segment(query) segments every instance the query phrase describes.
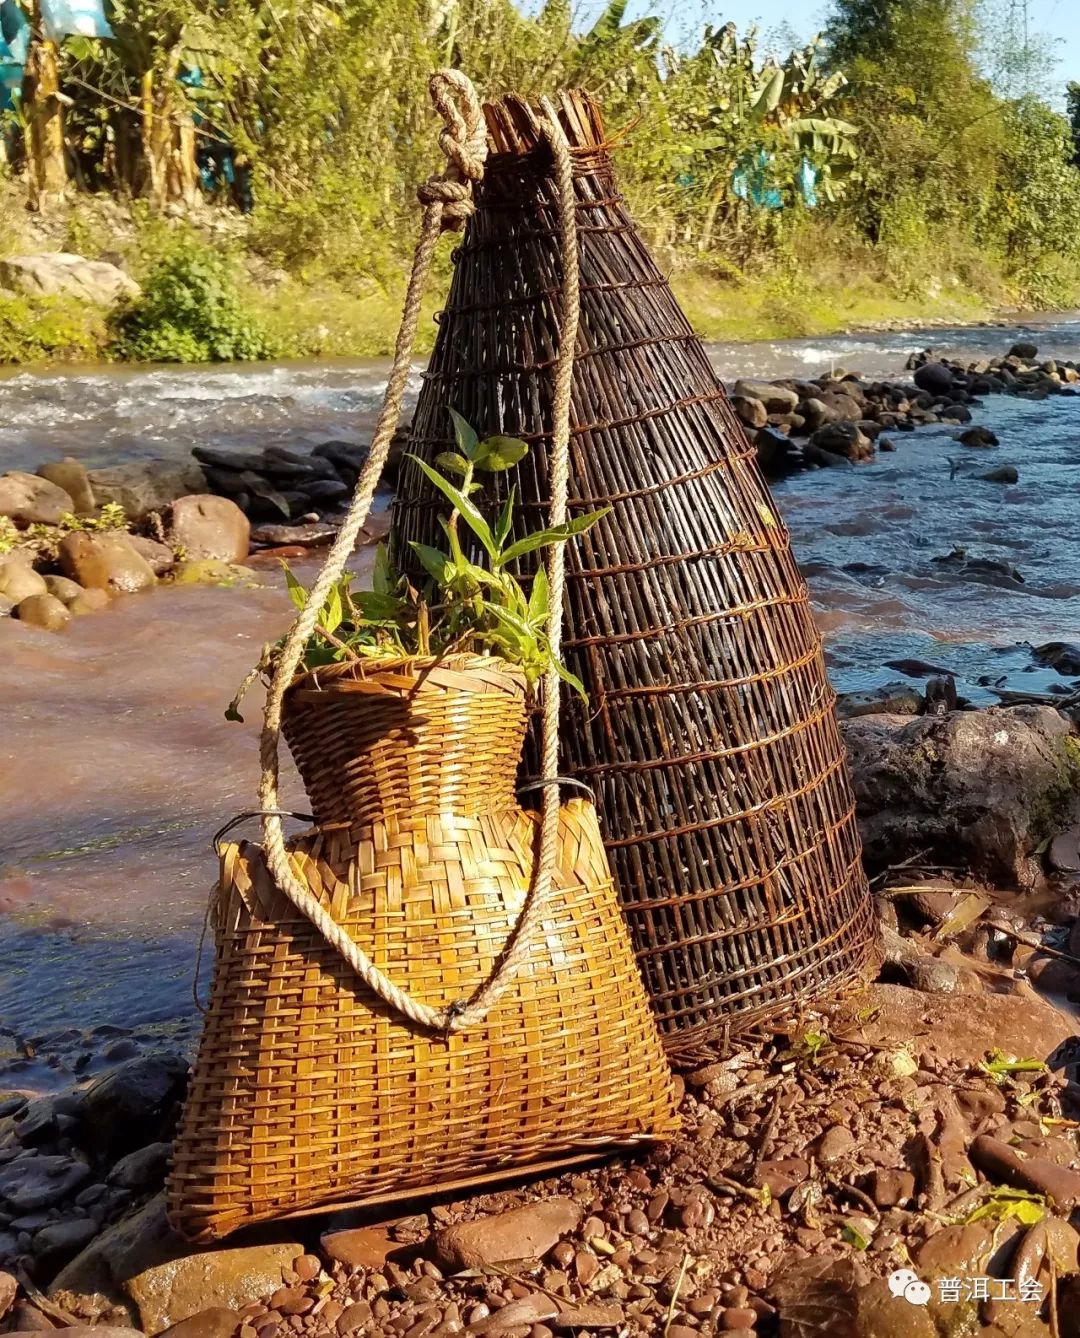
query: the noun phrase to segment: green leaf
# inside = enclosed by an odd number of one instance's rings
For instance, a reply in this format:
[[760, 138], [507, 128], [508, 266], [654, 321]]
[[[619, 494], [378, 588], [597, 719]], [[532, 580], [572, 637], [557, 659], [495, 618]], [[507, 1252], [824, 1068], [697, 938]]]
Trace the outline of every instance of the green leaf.
[[453, 422], [456, 441], [460, 452], [468, 461], [474, 461], [479, 443], [478, 435], [462, 416], [451, 408], [449, 412]]
[[530, 622], [541, 625], [548, 615], [549, 607], [549, 591], [547, 575], [545, 569], [541, 566], [536, 573], [528, 601], [528, 614]]
[[477, 468], [487, 472], [502, 472], [517, 464], [528, 453], [528, 444], [519, 439], [495, 434], [479, 443], [474, 461]]
[[512, 561], [519, 557], [551, 544], [558, 543], [585, 532], [600, 519], [609, 513], [612, 508], [606, 508], [580, 516], [560, 526], [538, 531], [518, 541], [505, 550], [498, 559], [501, 565]]
[[282, 565], [290, 599], [297, 609], [302, 611], [306, 607], [308, 596], [306, 590], [292, 572], [287, 563], [283, 560]]
[[848, 1222], [843, 1225], [841, 1233], [842, 1239], [859, 1251], [864, 1251], [869, 1248], [870, 1242], [852, 1223]]
[[393, 590], [395, 583], [389, 560], [387, 547], [384, 542], [379, 542], [376, 547], [372, 583], [374, 592], [378, 594], [388, 594]]
[[344, 613], [340, 586], [336, 583], [331, 589], [323, 608], [320, 622], [324, 631], [332, 635], [337, 631], [343, 620]]
[[479, 540], [490, 557], [494, 559], [497, 553], [497, 548], [490, 527], [472, 501], [427, 463], [413, 454], [412, 458], [425, 475], [447, 498]]
[[442, 452], [435, 458], [435, 463], [439, 468], [459, 475], [463, 477], [467, 474], [469, 467], [469, 461], [464, 457], [454, 452]]
[[513, 509], [516, 498], [516, 487], [512, 487], [496, 523], [494, 534], [497, 546], [501, 549], [510, 531], [513, 517]]
[[401, 612], [401, 601], [394, 595], [375, 591], [354, 593], [353, 599], [363, 618], [367, 621], [392, 624], [396, 622]]
[[447, 585], [454, 573], [454, 565], [446, 554], [431, 546], [412, 541], [410, 545], [424, 568], [440, 587]]
[[577, 693], [584, 702], [588, 703], [588, 696], [582, 681], [563, 664], [559, 661], [554, 661], [555, 668], [560, 678]]

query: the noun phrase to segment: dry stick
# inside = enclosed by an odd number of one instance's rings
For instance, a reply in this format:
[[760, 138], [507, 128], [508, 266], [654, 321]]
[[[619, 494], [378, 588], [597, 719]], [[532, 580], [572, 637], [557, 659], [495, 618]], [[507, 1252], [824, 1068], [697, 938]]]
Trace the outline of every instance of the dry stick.
[[673, 1323], [674, 1316], [691, 1256], [687, 1251], [683, 1257], [678, 1275], [666, 1315], [663, 1331], [663, 1338], [667, 1338]]

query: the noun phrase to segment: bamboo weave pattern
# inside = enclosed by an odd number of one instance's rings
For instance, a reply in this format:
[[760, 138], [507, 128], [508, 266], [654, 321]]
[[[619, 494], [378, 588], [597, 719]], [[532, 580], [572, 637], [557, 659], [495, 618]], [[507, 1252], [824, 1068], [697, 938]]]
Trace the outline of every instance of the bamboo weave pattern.
[[[442, 1037], [411, 1023], [375, 995], [275, 885], [259, 849], [226, 846], [214, 916], [216, 959], [208, 1011], [167, 1187], [170, 1219], [191, 1240], [214, 1239], [247, 1224], [293, 1212], [406, 1197], [503, 1178], [517, 1171], [561, 1166], [603, 1150], [663, 1138], [677, 1127], [674, 1091], [621, 917], [594, 809], [581, 799], [561, 807], [554, 886], [526, 961], [480, 1026]], [[514, 802], [515, 774], [526, 724], [523, 680], [499, 662], [462, 655], [433, 667], [430, 661], [399, 662], [358, 673], [352, 664], [305, 675], [288, 691], [286, 725], [320, 827], [289, 845], [291, 863], [322, 905], [387, 974], [428, 1006], [443, 1009], [471, 996], [497, 966], [530, 890], [539, 819]]]
[[[614, 513], [568, 549], [565, 656], [590, 691], [589, 712], [566, 700], [562, 767], [594, 788], [626, 918], [669, 1055], [680, 1061], [706, 1057], [736, 1034], [856, 979], [871, 958], [872, 914], [833, 703], [805, 586], [753, 452], [696, 337], [638, 234], [617, 192], [598, 110], [584, 94], [562, 98], [560, 115], [575, 155], [581, 266], [581, 323], [574, 374], [570, 514], [610, 505]], [[462, 245], [414, 423], [410, 448], [430, 460], [451, 443], [446, 405], [456, 409], [482, 434], [500, 432], [524, 438], [534, 446], [520, 466], [494, 480], [487, 505], [495, 506], [517, 485], [522, 534], [542, 524], [547, 511], [552, 375], [560, 318], [556, 193], [537, 113], [512, 96], [487, 108], [490, 159]], [[441, 499], [407, 462], [394, 509], [394, 559], [407, 563], [410, 539], [439, 546]]]

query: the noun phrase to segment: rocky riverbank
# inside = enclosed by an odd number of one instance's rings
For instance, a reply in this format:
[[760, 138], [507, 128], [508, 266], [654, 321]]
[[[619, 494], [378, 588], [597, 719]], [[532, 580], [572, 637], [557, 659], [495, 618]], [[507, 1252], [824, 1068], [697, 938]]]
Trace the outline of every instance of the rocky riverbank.
[[[864, 715], [843, 723], [881, 925], [881, 978], [829, 1010], [798, 1015], [783, 1028], [683, 1077], [682, 1135], [644, 1155], [491, 1193], [404, 1203], [378, 1213], [336, 1213], [241, 1233], [218, 1248], [191, 1250], [167, 1230], [160, 1193], [187, 1072], [187, 1056], [111, 1039], [104, 1073], [51, 1097], [11, 1090], [0, 1103], [0, 1270], [0, 1300], [10, 1332], [85, 1325], [191, 1338], [444, 1338], [455, 1333], [543, 1338], [570, 1331], [667, 1338], [825, 1334], [896, 1338], [983, 1333], [1004, 1338], [1075, 1337], [1080, 1289], [1080, 1238], [1070, 1220], [1080, 1204], [1080, 1089], [1074, 1015], [1064, 999], [1080, 999], [1080, 744], [1071, 720], [1045, 706], [923, 716]], [[888, 1279], [905, 1267], [928, 1293], [893, 1294]]]

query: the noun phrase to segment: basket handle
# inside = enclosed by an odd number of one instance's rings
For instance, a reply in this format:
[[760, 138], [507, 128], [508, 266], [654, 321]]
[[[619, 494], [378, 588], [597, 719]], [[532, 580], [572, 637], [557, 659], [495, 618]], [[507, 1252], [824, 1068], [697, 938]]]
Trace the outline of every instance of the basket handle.
[[[532, 936], [552, 892], [558, 840], [559, 787], [545, 785], [538, 853], [526, 902], [493, 973], [472, 998], [438, 1010], [415, 999], [388, 978], [330, 915], [302, 881], [288, 856], [279, 806], [279, 754], [283, 700], [330, 589], [341, 574], [369, 512], [399, 418], [413, 352], [421, 302], [436, 244], [443, 230], [459, 230], [473, 211], [472, 185], [482, 177], [487, 151], [486, 129], [479, 99], [470, 81], [458, 71], [444, 70], [432, 76], [428, 90], [445, 124], [439, 143], [449, 162], [445, 171], [420, 187], [417, 194], [424, 209], [392, 365], [372, 443], [344, 523], [301, 612], [285, 639], [267, 695], [260, 749], [262, 770], [259, 792], [266, 863], [277, 886], [377, 996], [415, 1023], [445, 1034], [481, 1024], [529, 954]], [[571, 387], [580, 303], [576, 218], [570, 149], [552, 103], [544, 98], [545, 130], [556, 165], [563, 274], [563, 315], [555, 373], [551, 525], [562, 525], [567, 511]], [[543, 678], [543, 777], [557, 774], [560, 678], [553, 666]], [[560, 653], [566, 546], [556, 543], [549, 554], [549, 608], [547, 634], [554, 664]]]

